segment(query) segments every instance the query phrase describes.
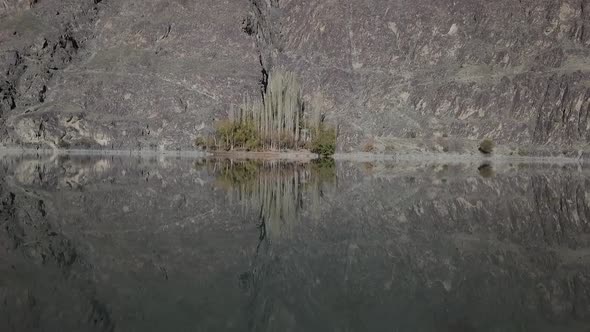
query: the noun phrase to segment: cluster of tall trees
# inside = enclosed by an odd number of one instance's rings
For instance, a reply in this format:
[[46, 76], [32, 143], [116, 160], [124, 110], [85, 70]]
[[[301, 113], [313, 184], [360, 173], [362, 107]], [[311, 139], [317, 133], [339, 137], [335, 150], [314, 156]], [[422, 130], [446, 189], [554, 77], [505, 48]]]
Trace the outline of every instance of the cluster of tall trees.
[[203, 143], [197, 145], [214, 145], [215, 149], [232, 150], [236, 149], [255, 150], [272, 150], [308, 148], [312, 150], [314, 145], [318, 145], [318, 140], [322, 139], [324, 145], [335, 149], [336, 131], [324, 125], [319, 103], [306, 104], [303, 99], [302, 88], [294, 73], [286, 71], [278, 70], [271, 73], [266, 89], [259, 100], [245, 96], [241, 105], [230, 109], [228, 119], [218, 123], [216, 127], [217, 131], [213, 142]]
[[295, 75], [291, 72], [276, 71], [270, 76], [267, 88], [262, 100], [253, 101], [247, 97], [238, 109], [233, 108], [230, 112], [229, 121], [235, 126], [243, 126], [252, 127], [258, 135], [263, 149], [297, 148], [310, 138], [305, 134], [306, 130], [319, 127], [320, 118], [319, 113], [319, 107], [312, 110], [315, 114], [306, 118], [305, 113], [306, 105], [302, 97], [301, 87]]

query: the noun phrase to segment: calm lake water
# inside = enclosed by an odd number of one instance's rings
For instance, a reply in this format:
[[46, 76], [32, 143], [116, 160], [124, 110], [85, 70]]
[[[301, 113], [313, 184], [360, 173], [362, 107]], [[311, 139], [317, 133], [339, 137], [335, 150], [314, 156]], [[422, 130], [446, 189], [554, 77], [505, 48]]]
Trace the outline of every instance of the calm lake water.
[[364, 163], [321, 161], [309, 163], [298, 162], [217, 160], [212, 159], [64, 156], [56, 157], [4, 157], [1, 162], [0, 259], [0, 331], [450, 331], [590, 331], [590, 170], [578, 165], [500, 164], [429, 164], [380, 162]]

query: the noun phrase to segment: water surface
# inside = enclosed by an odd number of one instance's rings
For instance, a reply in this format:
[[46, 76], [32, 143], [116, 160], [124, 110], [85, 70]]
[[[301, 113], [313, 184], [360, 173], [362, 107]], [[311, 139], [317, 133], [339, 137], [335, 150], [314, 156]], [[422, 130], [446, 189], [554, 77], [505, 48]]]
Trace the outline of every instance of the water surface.
[[318, 161], [312, 163], [178, 158], [103, 156], [58, 156], [54, 157], [3, 157], [0, 187], [0, 331], [589, 331], [590, 323], [590, 171], [579, 165], [483, 164], [427, 164], [380, 162], [365, 163]]

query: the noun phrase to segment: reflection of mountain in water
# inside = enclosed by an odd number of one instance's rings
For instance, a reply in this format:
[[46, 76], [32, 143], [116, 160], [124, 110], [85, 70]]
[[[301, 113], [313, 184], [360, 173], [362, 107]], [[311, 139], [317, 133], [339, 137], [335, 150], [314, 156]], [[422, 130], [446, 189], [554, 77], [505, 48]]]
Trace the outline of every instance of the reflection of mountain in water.
[[[0, 187], [2, 202], [0, 236], [0, 330], [54, 330], [58, 324], [68, 330], [160, 331], [164, 330], [249, 331], [587, 331], [590, 323], [590, 171], [578, 167], [517, 166], [493, 165], [493, 173], [483, 175], [480, 165], [434, 165], [373, 162], [369, 164], [337, 163], [337, 191], [334, 167], [308, 164], [257, 162], [204, 161], [195, 169], [194, 160], [149, 158], [73, 157], [48, 160], [3, 160]], [[266, 230], [258, 226], [263, 218]]]
[[[0, 186], [0, 226], [0, 273], [2, 277], [0, 284], [0, 330], [7, 331], [114, 331], [115, 326], [108, 307], [98, 299], [96, 286], [89, 275], [93, 267], [78, 251], [73, 241], [63, 234], [49, 218], [46, 203], [49, 198], [34, 190], [12, 187], [7, 182], [7, 172], [10, 168], [4, 166]], [[14, 180], [28, 185], [45, 183], [53, 181], [43, 177], [48, 169], [47, 164], [34, 160], [19, 163], [16, 169]]]
[[483, 176], [477, 166], [469, 170], [457, 166], [407, 170], [393, 169], [368, 177], [357, 174], [354, 167], [344, 169], [348, 176], [338, 181], [342, 188], [325, 198], [338, 204], [323, 204], [311, 214], [323, 213], [321, 223], [314, 223], [304, 212], [298, 215], [299, 223], [305, 225], [286, 241], [274, 241], [270, 250], [258, 251], [250, 270], [239, 275], [240, 281], [251, 297], [249, 326], [251, 331], [318, 330], [389, 331], [393, 326], [402, 331], [551, 331], [558, 328], [563, 331], [585, 331], [590, 325], [590, 266], [588, 256], [589, 189], [587, 175], [574, 170], [531, 168], [500, 170], [498, 176]]

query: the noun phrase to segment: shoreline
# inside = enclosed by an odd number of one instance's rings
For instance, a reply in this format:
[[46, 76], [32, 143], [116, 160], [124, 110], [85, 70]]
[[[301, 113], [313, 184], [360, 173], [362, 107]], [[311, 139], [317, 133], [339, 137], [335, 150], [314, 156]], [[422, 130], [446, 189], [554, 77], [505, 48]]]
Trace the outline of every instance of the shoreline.
[[[304, 151], [266, 152], [246, 152], [242, 151], [226, 152], [212, 152], [192, 150], [107, 150], [85, 149], [44, 149], [22, 148], [5, 148], [0, 148], [0, 157], [9, 156], [19, 156], [44, 155], [57, 156], [61, 155], [78, 156], [117, 156], [140, 157], [173, 157], [206, 158], [247, 159], [296, 161], [309, 161], [319, 158], [317, 154]], [[333, 160], [356, 162], [376, 162], [380, 161], [399, 162], [428, 162], [457, 164], [466, 163], [516, 163], [567, 164], [587, 164], [590, 160], [587, 159], [568, 157], [515, 156], [498, 154], [489, 155], [460, 153], [419, 153], [413, 152], [389, 154], [380, 154], [361, 152], [337, 153], [332, 156]]]

